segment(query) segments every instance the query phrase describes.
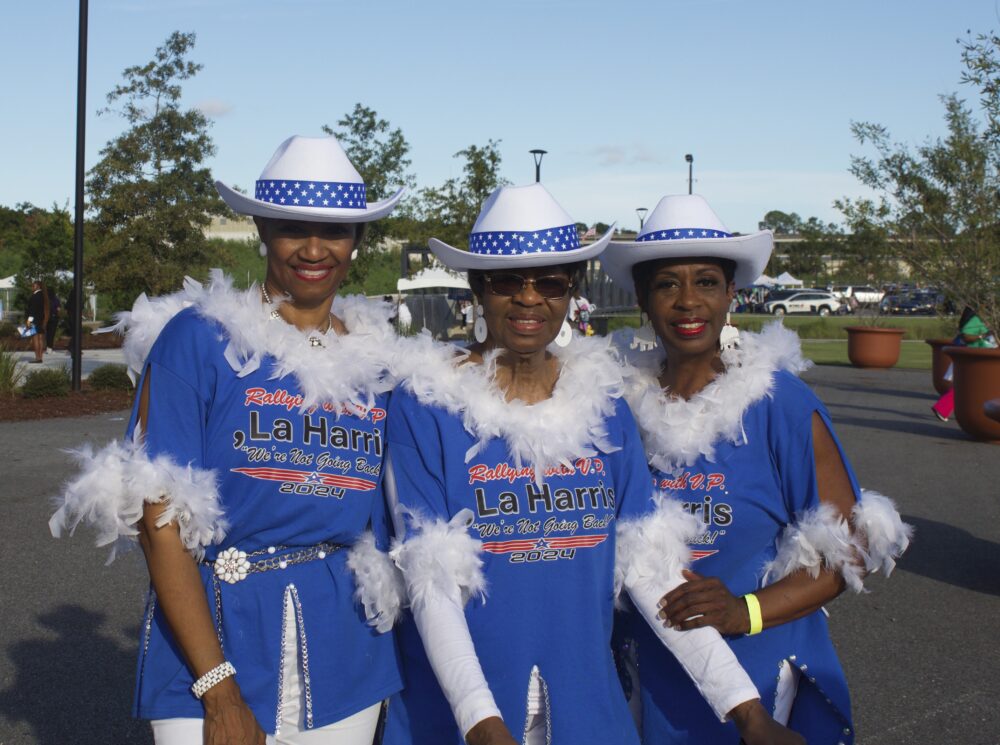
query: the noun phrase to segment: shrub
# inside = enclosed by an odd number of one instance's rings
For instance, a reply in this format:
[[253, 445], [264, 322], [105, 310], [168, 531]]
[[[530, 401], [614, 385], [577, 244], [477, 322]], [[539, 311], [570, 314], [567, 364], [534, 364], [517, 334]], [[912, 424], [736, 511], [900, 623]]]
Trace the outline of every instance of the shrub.
[[133, 385], [127, 373], [126, 366], [119, 364], [104, 364], [94, 369], [87, 378], [90, 387], [99, 390], [131, 390]]
[[10, 397], [23, 379], [25, 370], [23, 363], [19, 362], [14, 354], [12, 354], [4, 344], [0, 343], [0, 397]]
[[43, 369], [30, 373], [25, 380], [21, 390], [25, 398], [59, 397], [68, 395], [71, 383], [68, 368], [64, 367], [60, 369]]
[[16, 339], [20, 338], [16, 324], [8, 321], [0, 322], [0, 339], [7, 339], [9, 338]]

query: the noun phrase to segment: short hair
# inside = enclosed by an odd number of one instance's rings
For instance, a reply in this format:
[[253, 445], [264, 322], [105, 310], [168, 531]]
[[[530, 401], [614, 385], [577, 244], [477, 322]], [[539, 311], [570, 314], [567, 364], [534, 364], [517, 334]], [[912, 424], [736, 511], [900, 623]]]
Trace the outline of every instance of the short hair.
[[[578, 261], [554, 265], [545, 268], [564, 271], [570, 279], [570, 295], [574, 286], [578, 286], [582, 281], [586, 270], [587, 261]], [[485, 291], [485, 275], [495, 271], [509, 271], [516, 274], [519, 269], [526, 268], [514, 266], [507, 270], [487, 270], [471, 269], [466, 273], [470, 287], [475, 295], [481, 298]]]
[[[662, 264], [675, 261], [675, 259], [664, 257], [634, 264], [631, 271], [638, 303], [642, 306], [646, 305], [652, 279]], [[730, 259], [713, 257], [691, 257], [688, 261], [695, 263], [711, 263], [719, 266], [723, 273], [727, 286], [735, 280], [736, 262]]]

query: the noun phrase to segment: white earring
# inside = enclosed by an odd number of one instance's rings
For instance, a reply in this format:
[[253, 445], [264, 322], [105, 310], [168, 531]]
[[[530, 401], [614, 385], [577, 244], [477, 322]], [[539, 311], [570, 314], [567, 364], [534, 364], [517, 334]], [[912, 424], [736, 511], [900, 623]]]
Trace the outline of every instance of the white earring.
[[572, 328], [568, 321], [564, 320], [558, 334], [555, 339], [556, 345], [563, 348], [569, 345], [572, 340], [573, 333]]
[[730, 323], [730, 313], [727, 312], [726, 323], [721, 331], [719, 341], [721, 351], [726, 351], [735, 348], [739, 346], [739, 332], [737, 328]]
[[633, 331], [633, 336], [630, 348], [634, 350], [638, 349], [643, 352], [651, 350], [655, 348], [657, 344], [657, 338], [647, 315], [643, 312], [640, 316], [641, 324], [639, 328]]
[[259, 245], [259, 252], [261, 257], [266, 257], [267, 253], [267, 247], [266, 245], [262, 240]]
[[475, 306], [475, 315], [476, 317], [473, 330], [475, 340], [479, 343], [485, 343], [488, 333], [487, 325], [485, 321], [483, 308], [482, 305], [477, 303]]

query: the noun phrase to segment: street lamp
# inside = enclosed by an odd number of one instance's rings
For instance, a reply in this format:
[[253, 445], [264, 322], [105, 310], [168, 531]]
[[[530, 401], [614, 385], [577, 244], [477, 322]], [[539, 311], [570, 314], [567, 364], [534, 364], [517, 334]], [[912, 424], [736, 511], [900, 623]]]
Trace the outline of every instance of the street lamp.
[[638, 217], [640, 221], [640, 225], [639, 232], [641, 232], [643, 228], [645, 218], [648, 212], [648, 209], [644, 207], [640, 207], [635, 210]]
[[689, 176], [688, 181], [689, 191], [689, 195], [693, 193], [692, 191], [693, 179], [693, 154], [685, 154], [685, 160], [689, 166]]
[[535, 181], [540, 183], [540, 167], [543, 156], [548, 152], [542, 149], [534, 149], [529, 151], [533, 155], [535, 166]]

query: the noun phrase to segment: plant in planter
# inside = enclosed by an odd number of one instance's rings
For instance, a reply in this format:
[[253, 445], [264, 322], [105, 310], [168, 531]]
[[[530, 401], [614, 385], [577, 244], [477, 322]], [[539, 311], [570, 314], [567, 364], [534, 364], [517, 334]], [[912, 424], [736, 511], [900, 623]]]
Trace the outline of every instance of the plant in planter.
[[[873, 287], [883, 287], [889, 278], [896, 278], [899, 270], [885, 222], [888, 215], [888, 206], [865, 199], [852, 200], [845, 197], [834, 204], [843, 213], [848, 230], [843, 243], [844, 270], [854, 277], [861, 277]], [[860, 321], [859, 325], [845, 327], [848, 337], [848, 357], [853, 365], [866, 368], [889, 368], [898, 363], [904, 329], [887, 325], [882, 302], [860, 305], [854, 310]]]
[[[892, 141], [886, 127], [870, 123], [852, 123], [852, 131], [859, 142], [875, 148], [875, 158], [853, 157], [851, 171], [864, 184], [878, 193], [877, 220], [899, 249], [899, 255], [922, 280], [939, 289], [959, 309], [971, 306], [994, 332], [1000, 327], [1000, 36], [992, 33], [969, 38], [962, 42], [963, 82], [979, 88], [978, 113], [954, 94], [943, 96], [947, 136], [928, 140], [915, 148]], [[1000, 397], [1000, 351], [945, 347], [955, 364], [955, 397], [957, 421], [969, 432], [984, 439], [1000, 439], [1000, 429], [993, 437], [966, 423], [985, 418], [983, 396]]]

